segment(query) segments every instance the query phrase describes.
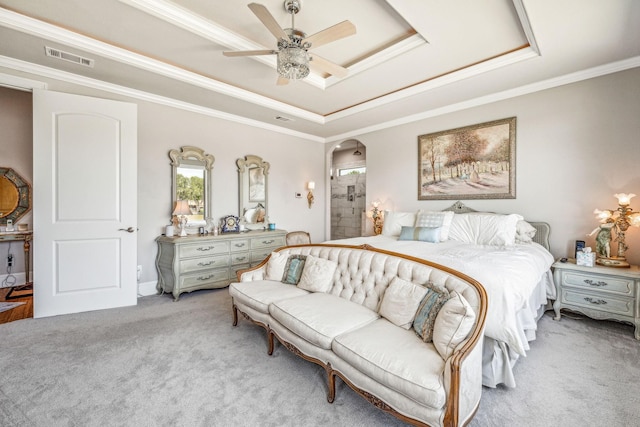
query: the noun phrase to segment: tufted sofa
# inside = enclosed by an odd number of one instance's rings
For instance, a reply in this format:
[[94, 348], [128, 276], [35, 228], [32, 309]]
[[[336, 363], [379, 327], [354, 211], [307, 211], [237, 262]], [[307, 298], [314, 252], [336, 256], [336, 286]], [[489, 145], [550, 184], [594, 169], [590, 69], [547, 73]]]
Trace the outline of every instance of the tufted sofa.
[[[280, 248], [261, 264], [251, 269], [238, 272], [238, 282], [230, 284], [234, 326], [238, 324], [238, 312], [267, 331], [268, 355], [274, 352], [274, 338], [295, 354], [324, 368], [327, 374], [328, 401], [333, 403], [335, 396], [335, 378], [339, 377], [354, 390], [377, 407], [411, 424], [433, 426], [455, 426], [467, 424], [478, 409], [482, 388], [482, 339], [487, 306], [486, 293], [481, 285], [467, 276], [443, 266], [392, 252], [384, 251], [367, 246], [316, 245], [291, 246]], [[438, 313], [433, 331], [433, 342], [425, 342], [414, 329], [398, 323], [394, 316], [404, 310], [390, 310], [393, 293], [394, 307], [403, 307], [406, 294], [396, 292], [397, 282], [415, 286], [425, 286], [463, 296], [473, 316], [465, 329], [456, 322], [457, 316], [444, 308], [450, 307], [447, 302]], [[283, 282], [296, 259], [306, 257], [307, 263], [297, 286]], [[323, 289], [312, 289], [308, 283], [323, 281]], [[311, 268], [311, 261], [321, 263], [332, 268]], [[286, 269], [277, 269], [286, 258]], [[447, 329], [451, 335], [442, 334]]]

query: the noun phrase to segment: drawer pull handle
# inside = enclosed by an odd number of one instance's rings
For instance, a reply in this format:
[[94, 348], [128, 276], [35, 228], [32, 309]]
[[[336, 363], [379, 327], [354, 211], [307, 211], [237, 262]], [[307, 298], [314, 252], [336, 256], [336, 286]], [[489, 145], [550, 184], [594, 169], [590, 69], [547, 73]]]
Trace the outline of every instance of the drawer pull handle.
[[245, 243], [236, 243], [235, 246], [236, 247], [240, 248], [245, 246]]
[[607, 304], [607, 301], [600, 299], [594, 300], [593, 298], [589, 297], [585, 297], [584, 300], [592, 304], [599, 305], [603, 305]]
[[602, 286], [607, 286], [608, 284], [607, 282], [601, 281], [596, 281], [598, 282], [589, 279], [585, 279], [584, 282], [585, 283], [591, 286], [601, 287]]
[[242, 256], [244, 257], [236, 257], [237, 262], [238, 261], [242, 261], [246, 259], [246, 256]]
[[215, 261], [210, 261], [206, 263], [202, 262], [199, 262], [198, 265], [201, 266], [209, 266], [215, 264]]
[[201, 276], [197, 278], [197, 280], [202, 281], [208, 280], [209, 279], [215, 276], [212, 274], [211, 274], [205, 277]]
[[267, 240], [261, 242], [266, 245], [270, 244], [274, 242], [274, 240], [265, 241]]
[[211, 250], [215, 248], [215, 246], [210, 246], [206, 247], [198, 247], [197, 250], [200, 251], [207, 251]]

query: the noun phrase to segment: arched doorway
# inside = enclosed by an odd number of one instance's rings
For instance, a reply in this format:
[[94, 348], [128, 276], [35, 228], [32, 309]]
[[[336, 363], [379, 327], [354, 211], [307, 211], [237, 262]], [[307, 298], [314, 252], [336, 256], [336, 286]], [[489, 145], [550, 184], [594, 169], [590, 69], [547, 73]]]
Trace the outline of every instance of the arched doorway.
[[331, 199], [330, 207], [331, 227], [331, 240], [360, 236], [363, 235], [363, 219], [366, 201], [366, 148], [359, 140], [350, 139], [342, 142], [334, 148], [331, 158], [330, 177]]

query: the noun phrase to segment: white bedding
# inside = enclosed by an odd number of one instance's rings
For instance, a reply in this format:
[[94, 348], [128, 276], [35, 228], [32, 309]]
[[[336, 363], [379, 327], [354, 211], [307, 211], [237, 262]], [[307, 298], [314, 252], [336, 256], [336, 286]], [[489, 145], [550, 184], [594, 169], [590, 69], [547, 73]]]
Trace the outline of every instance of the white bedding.
[[[368, 244], [376, 248], [393, 251], [421, 258], [444, 265], [464, 273], [480, 282], [488, 293], [488, 312], [486, 322], [485, 335], [498, 341], [507, 343], [512, 351], [524, 356], [528, 346], [520, 327], [523, 319], [517, 318], [525, 313], [536, 313], [537, 307], [528, 307], [532, 293], [543, 277], [549, 270], [554, 260], [552, 255], [540, 245], [535, 243], [500, 246], [476, 245], [450, 240], [438, 243], [431, 243], [415, 241], [399, 241], [396, 237], [380, 236], [362, 237], [330, 241], [325, 243], [352, 245]], [[547, 288], [548, 297], [555, 298], [553, 286]], [[532, 314], [532, 319], [527, 319], [536, 324]]]

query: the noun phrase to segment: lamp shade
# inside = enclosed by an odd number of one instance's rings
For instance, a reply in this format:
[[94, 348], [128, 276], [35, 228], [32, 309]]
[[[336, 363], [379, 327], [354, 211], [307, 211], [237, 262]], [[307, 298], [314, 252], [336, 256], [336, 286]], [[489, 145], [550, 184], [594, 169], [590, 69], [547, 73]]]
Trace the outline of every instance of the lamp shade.
[[191, 215], [192, 213], [189, 207], [188, 202], [187, 200], [177, 200], [174, 208], [173, 215]]
[[614, 194], [614, 197], [618, 198], [618, 201], [619, 205], [624, 206], [628, 206], [630, 203], [631, 198], [635, 197], [636, 195], [632, 193], [628, 194], [622, 193], [617, 193], [619, 194]]
[[311, 181], [309, 181], [307, 187], [309, 191], [310, 189], [310, 191], [315, 189], [315, 182]]

